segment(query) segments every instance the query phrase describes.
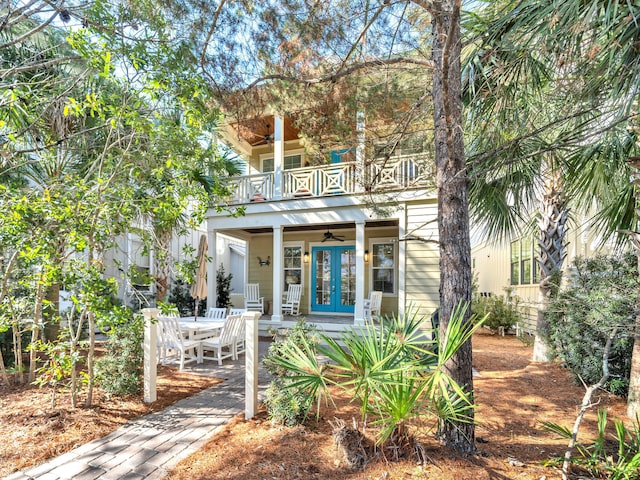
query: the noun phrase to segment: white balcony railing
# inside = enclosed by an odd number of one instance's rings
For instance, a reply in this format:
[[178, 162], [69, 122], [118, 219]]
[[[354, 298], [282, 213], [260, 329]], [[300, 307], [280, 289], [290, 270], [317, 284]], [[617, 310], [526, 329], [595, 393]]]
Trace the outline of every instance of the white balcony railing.
[[[353, 162], [285, 170], [280, 177], [272, 172], [233, 178], [230, 180], [232, 192], [230, 203], [239, 204], [284, 199], [328, 196], [346, 194], [353, 194], [366, 189], [371, 191], [382, 190], [389, 191], [424, 186], [428, 184], [430, 173], [426, 168], [426, 155], [406, 155], [372, 163], [360, 173]], [[276, 185], [278, 181], [282, 182], [281, 189]]]

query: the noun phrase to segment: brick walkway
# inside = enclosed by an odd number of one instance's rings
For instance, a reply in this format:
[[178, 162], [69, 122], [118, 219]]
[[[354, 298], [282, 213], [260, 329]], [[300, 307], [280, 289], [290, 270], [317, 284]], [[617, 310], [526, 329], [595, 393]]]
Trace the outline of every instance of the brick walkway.
[[[94, 479], [115, 480], [161, 479], [166, 476], [167, 472], [180, 461], [200, 449], [202, 445], [233, 417], [244, 410], [244, 356], [237, 361], [226, 361], [221, 367], [208, 363], [203, 366], [186, 366], [187, 370], [224, 379], [222, 383], [176, 403], [163, 410], [129, 422], [107, 436], [90, 442], [38, 466], [10, 474], [3, 480], [26, 480], [30, 479], [53, 480], [90, 480]], [[259, 381], [261, 398], [268, 381], [267, 375], [260, 366]], [[260, 343], [260, 354], [266, 352], [267, 344]]]

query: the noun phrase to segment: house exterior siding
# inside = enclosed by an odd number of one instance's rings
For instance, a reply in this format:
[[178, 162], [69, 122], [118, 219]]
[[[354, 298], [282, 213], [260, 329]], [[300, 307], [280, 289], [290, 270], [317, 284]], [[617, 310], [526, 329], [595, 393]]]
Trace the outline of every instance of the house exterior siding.
[[417, 309], [418, 314], [428, 319], [439, 304], [439, 285], [440, 281], [437, 212], [437, 204], [434, 198], [427, 202], [408, 203], [406, 207], [406, 216], [405, 265], [404, 273], [405, 279], [405, 309]]
[[[505, 289], [510, 289], [517, 298], [520, 310], [523, 315], [523, 324], [518, 327], [529, 333], [534, 333], [538, 310], [540, 303], [538, 283], [511, 285], [511, 241], [518, 239], [515, 237], [501, 242], [486, 240], [475, 245], [472, 249], [472, 262], [477, 289], [477, 293], [481, 295], [505, 295]], [[574, 214], [575, 220], [568, 222], [568, 231], [566, 236], [567, 254], [563, 267], [565, 277], [573, 262], [578, 256], [587, 257], [599, 254], [610, 254], [613, 249], [611, 244], [602, 245], [602, 238], [599, 232], [589, 226], [589, 220], [592, 214]]]

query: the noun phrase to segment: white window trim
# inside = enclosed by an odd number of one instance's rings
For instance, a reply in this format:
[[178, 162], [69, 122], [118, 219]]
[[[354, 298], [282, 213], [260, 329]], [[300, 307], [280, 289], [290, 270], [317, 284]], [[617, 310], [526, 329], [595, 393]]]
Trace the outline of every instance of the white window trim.
[[288, 241], [283, 243], [283, 250], [281, 254], [283, 260], [282, 263], [282, 271], [283, 279], [285, 278], [284, 255], [284, 249], [288, 247], [299, 247], [301, 251], [301, 284], [305, 289], [306, 266], [305, 268], [304, 257], [305, 249], [304, 245], [304, 241]]
[[386, 244], [388, 243], [393, 244], [394, 252], [394, 266], [393, 270], [394, 280], [394, 292], [388, 293], [383, 292], [383, 297], [397, 297], [398, 293], [399, 269], [398, 265], [399, 261], [398, 243], [396, 238], [392, 237], [380, 237], [376, 238], [370, 238], [368, 242], [369, 260], [365, 265], [367, 270], [369, 289], [371, 291], [373, 287], [373, 246], [376, 244]]

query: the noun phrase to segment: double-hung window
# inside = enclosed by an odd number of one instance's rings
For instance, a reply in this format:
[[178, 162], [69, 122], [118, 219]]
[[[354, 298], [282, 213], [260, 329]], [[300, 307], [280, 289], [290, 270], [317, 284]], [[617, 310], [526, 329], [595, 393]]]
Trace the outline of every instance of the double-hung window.
[[370, 259], [372, 278], [372, 290], [381, 291], [385, 294], [396, 294], [397, 258], [396, 243], [389, 240], [384, 240], [371, 240]]
[[303, 261], [303, 248], [301, 244], [286, 243], [283, 250], [284, 280], [284, 292], [288, 291], [288, 286], [292, 284], [302, 284], [303, 273], [302, 269]]
[[[288, 170], [302, 167], [302, 155], [298, 154], [299, 155], [293, 155], [285, 156], [284, 159], [283, 169]], [[262, 168], [263, 173], [272, 172], [274, 171], [274, 158], [265, 158], [262, 163]]]
[[511, 242], [510, 256], [511, 274], [511, 285], [524, 285], [539, 283], [539, 269], [535, 257], [535, 241], [529, 237]]

